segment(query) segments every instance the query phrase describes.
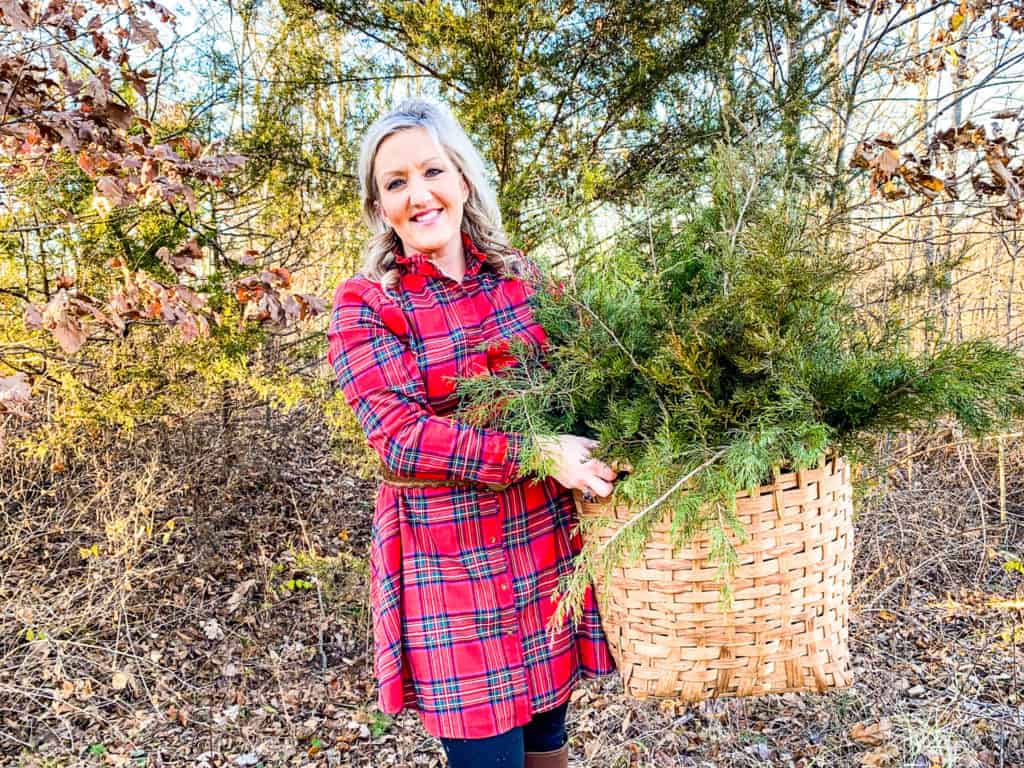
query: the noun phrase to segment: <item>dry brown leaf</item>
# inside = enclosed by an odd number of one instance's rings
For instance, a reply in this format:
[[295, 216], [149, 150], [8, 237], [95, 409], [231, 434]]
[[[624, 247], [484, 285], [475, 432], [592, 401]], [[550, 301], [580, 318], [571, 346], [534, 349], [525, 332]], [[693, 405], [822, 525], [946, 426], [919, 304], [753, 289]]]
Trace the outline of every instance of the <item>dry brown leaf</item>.
[[858, 723], [851, 727], [849, 734], [850, 738], [860, 744], [873, 747], [882, 745], [892, 738], [892, 728], [891, 721], [887, 718], [883, 718], [875, 722], [864, 722]]
[[9, 377], [0, 377], [0, 413], [12, 413], [24, 416], [26, 412], [24, 408], [31, 400], [31, 387], [25, 374], [19, 372]]
[[19, 0], [0, 0], [0, 11], [3, 11], [3, 15], [8, 24], [17, 31], [27, 31], [31, 29], [33, 23], [31, 17], [24, 11]]
[[125, 200], [124, 190], [120, 181], [114, 177], [110, 176], [103, 176], [96, 181], [96, 193], [107, 200], [115, 207], [120, 207]]
[[129, 683], [129, 677], [124, 671], [116, 671], [112, 677], [111, 684], [112, 688], [117, 691], [120, 691], [127, 687]]
[[75, 318], [67, 317], [58, 321], [51, 330], [55, 338], [63, 350], [68, 354], [75, 354], [85, 342], [87, 338], [87, 334]]
[[893, 745], [888, 745], [874, 748], [861, 756], [861, 765], [865, 768], [883, 768], [890, 765], [899, 756], [899, 751], [897, 747]]
[[888, 175], [895, 173], [900, 164], [900, 158], [898, 154], [895, 150], [888, 148], [878, 156], [873, 164], [880, 171]]
[[995, 767], [998, 763], [998, 757], [993, 751], [985, 750], [978, 753], [976, 757], [979, 763], [980, 763], [984, 766], [988, 766]]
[[88, 700], [93, 696], [94, 690], [93, 692], [92, 680], [88, 678], [81, 678], [74, 681], [74, 685], [73, 687], [75, 695], [79, 700]]
[[238, 584], [227, 602], [228, 614], [234, 613], [242, 603], [252, 589], [256, 584], [256, 579], [249, 579], [243, 581]]

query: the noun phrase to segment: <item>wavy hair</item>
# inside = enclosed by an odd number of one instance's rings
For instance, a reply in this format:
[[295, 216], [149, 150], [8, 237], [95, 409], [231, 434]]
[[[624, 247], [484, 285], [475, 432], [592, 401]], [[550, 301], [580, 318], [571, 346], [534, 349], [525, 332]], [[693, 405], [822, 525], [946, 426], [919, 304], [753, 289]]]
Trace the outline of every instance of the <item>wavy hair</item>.
[[403, 250], [395, 230], [385, 223], [378, 210], [379, 191], [374, 174], [374, 163], [380, 144], [391, 135], [404, 130], [423, 128], [443, 148], [469, 188], [469, 195], [464, 205], [461, 228], [484, 255], [486, 260], [499, 274], [520, 275], [524, 266], [520, 252], [511, 246], [504, 231], [495, 193], [485, 175], [482, 158], [460, 125], [448, 109], [435, 102], [423, 99], [409, 99], [371, 125], [362, 142], [358, 165], [362, 202], [362, 218], [373, 234], [365, 247], [362, 271], [364, 276], [387, 287], [397, 283], [398, 273], [394, 257]]

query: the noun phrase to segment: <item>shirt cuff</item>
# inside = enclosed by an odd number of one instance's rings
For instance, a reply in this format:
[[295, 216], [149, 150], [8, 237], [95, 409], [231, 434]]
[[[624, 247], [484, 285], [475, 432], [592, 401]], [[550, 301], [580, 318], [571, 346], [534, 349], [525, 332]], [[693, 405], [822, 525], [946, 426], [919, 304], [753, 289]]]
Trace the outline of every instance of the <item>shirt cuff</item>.
[[507, 433], [506, 450], [504, 465], [504, 475], [502, 481], [503, 484], [511, 484], [520, 478], [520, 467], [521, 457], [525, 442], [525, 437], [518, 433]]

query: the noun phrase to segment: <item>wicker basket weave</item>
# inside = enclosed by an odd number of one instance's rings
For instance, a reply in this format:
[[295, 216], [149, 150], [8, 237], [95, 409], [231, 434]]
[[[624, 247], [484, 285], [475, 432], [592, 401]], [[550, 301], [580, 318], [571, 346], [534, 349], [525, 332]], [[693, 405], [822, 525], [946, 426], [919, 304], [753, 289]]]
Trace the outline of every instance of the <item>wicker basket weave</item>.
[[[736, 549], [740, 560], [732, 584], [734, 599], [730, 610], [722, 609], [717, 563], [708, 561], [709, 539], [702, 533], [674, 552], [669, 543], [670, 523], [666, 518], [656, 524], [639, 562], [615, 567], [607, 593], [602, 579], [595, 585], [608, 602], [602, 601], [602, 622], [627, 691], [635, 697], [670, 696], [689, 701], [728, 696], [748, 696], [791, 691], [819, 691], [851, 684], [847, 637], [853, 542], [850, 471], [841, 457], [823, 461], [818, 468], [777, 475], [773, 483], [737, 497], [737, 514], [751, 538]], [[605, 502], [585, 502], [577, 492], [577, 505], [581, 517], [604, 516], [616, 522], [587, 535], [603, 544], [635, 510]]]

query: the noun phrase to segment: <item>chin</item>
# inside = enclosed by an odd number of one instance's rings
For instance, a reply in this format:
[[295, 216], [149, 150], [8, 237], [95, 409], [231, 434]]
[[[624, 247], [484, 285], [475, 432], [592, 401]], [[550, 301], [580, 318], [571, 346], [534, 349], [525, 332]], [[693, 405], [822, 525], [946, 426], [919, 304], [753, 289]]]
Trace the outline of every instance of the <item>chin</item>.
[[461, 242], [461, 235], [457, 232], [455, 235], [440, 237], [436, 237], [413, 240], [409, 244], [416, 252], [435, 253], [443, 250], [457, 239]]

